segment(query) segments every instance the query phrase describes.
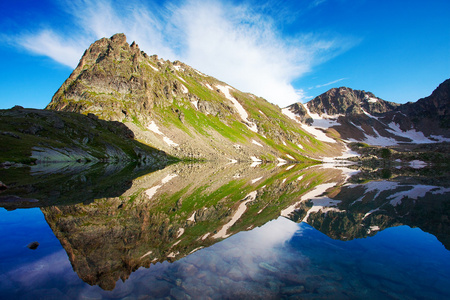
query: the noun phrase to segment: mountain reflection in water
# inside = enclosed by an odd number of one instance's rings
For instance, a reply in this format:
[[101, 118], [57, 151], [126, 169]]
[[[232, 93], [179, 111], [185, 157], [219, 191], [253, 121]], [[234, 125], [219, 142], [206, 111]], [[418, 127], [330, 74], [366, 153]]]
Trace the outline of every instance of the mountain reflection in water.
[[[28, 173], [21, 169], [0, 170], [0, 178], [9, 188], [0, 195], [0, 205], [10, 210], [23, 207], [40, 207], [41, 213], [35, 209], [2, 211], [2, 238], [4, 242], [1, 250], [0, 291], [12, 297], [33, 297], [42, 294], [55, 297], [60, 293], [70, 298], [117, 298], [147, 295], [157, 298], [241, 298], [249, 296], [261, 298], [300, 297], [377, 298], [384, 297], [441, 298], [450, 295], [445, 286], [450, 282], [450, 259], [449, 245], [450, 188], [446, 177], [440, 180], [411, 176], [395, 176], [389, 180], [362, 181], [360, 172], [346, 167], [335, 168], [328, 165], [265, 165], [253, 167], [243, 164], [214, 165], [206, 164], [173, 164], [161, 170], [151, 170], [135, 165], [95, 165], [76, 169], [66, 166], [55, 169], [33, 169]], [[35, 239], [41, 244], [35, 251], [22, 248]]]

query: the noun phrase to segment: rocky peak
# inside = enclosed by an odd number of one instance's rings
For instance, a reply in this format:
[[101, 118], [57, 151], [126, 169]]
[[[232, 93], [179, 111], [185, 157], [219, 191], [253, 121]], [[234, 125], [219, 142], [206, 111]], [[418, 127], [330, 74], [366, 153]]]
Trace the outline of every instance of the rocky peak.
[[352, 115], [363, 114], [364, 111], [373, 114], [378, 114], [393, 110], [399, 105], [397, 104], [385, 101], [377, 97], [373, 93], [360, 90], [355, 90], [345, 87], [338, 88], [333, 88], [315, 98], [307, 103], [307, 106], [312, 113], [332, 115]]
[[[129, 115], [140, 115], [155, 105], [164, 105], [165, 100], [170, 100], [173, 93], [181, 93], [174, 82], [155, 82], [154, 73], [165, 71], [164, 62], [156, 57], [146, 55], [134, 41], [130, 46], [127, 42], [125, 34], [119, 33], [109, 38], [103, 38], [93, 43], [84, 53], [77, 67], [66, 81], [55, 94], [47, 109], [71, 111], [81, 113], [91, 112], [98, 115], [103, 119], [121, 121]], [[152, 91], [152, 87], [157, 84], [159, 91]]]
[[400, 109], [402, 112], [418, 117], [428, 117], [439, 116], [443, 117], [446, 116], [450, 116], [450, 79], [447, 79], [442, 83], [434, 90], [430, 96], [420, 99], [416, 102], [412, 103], [407, 103], [401, 106]]
[[400, 106], [398, 110], [405, 115], [409, 116], [415, 125], [415, 127], [427, 132], [432, 128], [438, 127], [447, 129], [450, 128], [450, 79], [447, 79], [434, 90], [430, 96], [420, 99], [416, 102], [409, 102]]

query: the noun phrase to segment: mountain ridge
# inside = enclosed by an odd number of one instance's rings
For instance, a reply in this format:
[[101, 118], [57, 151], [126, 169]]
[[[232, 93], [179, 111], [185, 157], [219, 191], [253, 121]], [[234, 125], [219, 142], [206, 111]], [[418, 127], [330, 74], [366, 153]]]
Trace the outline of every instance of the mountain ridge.
[[103, 38], [95, 42], [86, 50], [77, 67], [55, 94], [46, 109], [75, 112], [85, 114], [92, 113], [105, 120], [122, 122], [133, 131], [138, 140], [174, 156], [201, 159], [216, 159], [236, 161], [270, 161], [275, 162], [308, 160], [308, 156], [317, 159], [322, 157], [339, 155], [346, 148], [333, 140], [329, 143], [317, 139], [301, 128], [292, 120], [281, 113], [280, 108], [255, 95], [244, 93], [215, 78], [206, 75], [179, 61], [172, 62], [163, 60], [154, 55], [150, 56], [140, 50], [135, 42], [129, 45], [124, 34], [117, 34], [109, 38]]
[[382, 146], [391, 146], [408, 143], [430, 143], [450, 141], [450, 132], [449, 128], [450, 112], [448, 108], [450, 103], [450, 78], [439, 85], [430, 96], [417, 100], [419, 101], [402, 104], [386, 101], [369, 92], [361, 90], [355, 90], [345, 87], [333, 88], [304, 104], [298, 103], [289, 106], [283, 111], [300, 122], [322, 130], [335, 130], [341, 139], [347, 142], [364, 142], [368, 144]]

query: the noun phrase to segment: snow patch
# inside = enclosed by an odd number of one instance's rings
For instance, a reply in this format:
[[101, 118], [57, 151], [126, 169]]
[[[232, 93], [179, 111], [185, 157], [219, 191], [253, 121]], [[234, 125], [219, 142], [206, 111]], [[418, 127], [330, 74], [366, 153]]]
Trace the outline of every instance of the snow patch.
[[288, 108], [287, 107], [282, 109], [282, 113], [284, 114], [291, 119], [299, 123], [302, 123], [297, 119], [297, 115]]
[[258, 177], [260, 178], [257, 178], [251, 181], [252, 184], [256, 183], [256, 182], [261, 180], [263, 177]]
[[366, 94], [365, 96], [365, 100], [370, 103], [375, 103], [379, 100], [377, 98], [371, 97], [370, 96]]
[[301, 124], [301, 128], [305, 131], [312, 135], [318, 140], [319, 140], [330, 143], [335, 143], [337, 142], [333, 139], [327, 136], [324, 132], [319, 129], [315, 128], [317, 127], [310, 126], [303, 124]]
[[154, 70], [158, 72], [159, 72], [159, 69], [150, 64], [148, 65]]
[[155, 195], [157, 191], [162, 185], [158, 185], [156, 186], [155, 186], [151, 188], [146, 190], [145, 192], [148, 198], [151, 200], [154, 195]]
[[391, 128], [386, 129], [392, 131], [395, 135], [403, 137], [410, 139], [415, 143], [431, 143], [435, 142], [431, 140], [424, 136], [424, 134], [415, 130], [402, 131], [399, 126], [399, 125], [393, 122], [392, 122], [387, 125]]
[[375, 231], [379, 231], [380, 229], [380, 227], [378, 226], [370, 226], [369, 231], [369, 233]]
[[199, 102], [197, 99], [196, 101], [192, 101], [191, 104], [193, 104], [197, 111], [198, 109], [198, 102]]
[[141, 259], [153, 253], [152, 252], [151, 250], [149, 251], [140, 257], [140, 259]]
[[[318, 128], [328, 128], [334, 125], [340, 124], [334, 120], [325, 119], [321, 117], [317, 114], [312, 114], [305, 105], [307, 112], [313, 119], [313, 125], [309, 126], [302, 123], [297, 119], [297, 115], [288, 108], [282, 109], [282, 113], [298, 123], [299, 123], [302, 129], [312, 135], [317, 139], [326, 142], [332, 143], [336, 143], [336, 141], [328, 136], [321, 130]], [[297, 145], [302, 149], [304, 147]]]
[[291, 159], [294, 160], [296, 159], [292, 156], [288, 154], [286, 156]]
[[293, 168], [295, 165], [292, 165], [287, 168], [286, 167], [286, 171], [287, 171]]
[[165, 135], [159, 130], [159, 128], [153, 120], [147, 127], [147, 129], [148, 129], [153, 132], [161, 135]]
[[166, 142], [169, 146], [173, 146], [174, 147], [178, 146], [178, 144], [174, 142], [169, 138], [165, 136], [163, 138], [164, 142]]
[[254, 156], [252, 156], [250, 157], [253, 162], [260, 162], [262, 161], [258, 158]]
[[206, 83], [205, 85], [208, 89], [213, 90], [213, 89], [210, 84]]
[[344, 162], [346, 161], [342, 161], [351, 157], [360, 156], [360, 154], [354, 151], [353, 151], [345, 145], [344, 144], [345, 149], [344, 153], [340, 156], [336, 157], [323, 157], [322, 160], [323, 163], [334, 163], [332, 164], [341, 163], [351, 163], [350, 161]]
[[152, 122], [147, 126], [147, 130], [148, 129], [153, 132], [162, 136], [163, 136], [163, 141], [167, 143], [170, 146], [179, 146], [169, 138], [164, 135], [159, 129], [159, 128], [154, 121], [150, 121]]
[[200, 75], [204, 77], [206, 77], [208, 76], [204, 74], [199, 71], [194, 69], [195, 72]]
[[252, 143], [261, 147], [263, 147], [263, 145], [258, 142], [254, 140], [252, 140]]
[[182, 84], [181, 85], [181, 89], [184, 94], [188, 94], [189, 91], [188, 90], [186, 86]]
[[244, 108], [230, 93], [230, 89], [233, 89], [229, 86], [224, 86], [219, 85], [215, 86], [225, 95], [225, 97], [233, 103], [241, 118], [245, 123], [246, 126], [251, 130], [255, 132], [258, 132], [257, 126], [253, 123], [248, 120], [248, 114]]
[[[178, 238], [182, 235], [184, 234], [185, 230], [184, 228], [179, 228], [177, 235], [177, 239]], [[178, 244], [181, 240], [177, 242]], [[172, 245], [174, 246], [177, 244]]]
[[184, 79], [177, 75], [176, 77], [183, 82], [186, 83], [186, 81]]
[[196, 212], [194, 211], [192, 215], [190, 215], [192, 216], [187, 219], [189, 221], [195, 222], [195, 216]]

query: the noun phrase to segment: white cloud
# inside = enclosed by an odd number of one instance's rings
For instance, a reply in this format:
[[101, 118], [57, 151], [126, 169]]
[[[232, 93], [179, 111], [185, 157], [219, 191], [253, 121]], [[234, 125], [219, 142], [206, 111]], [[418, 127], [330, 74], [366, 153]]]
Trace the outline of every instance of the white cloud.
[[[317, 85], [313, 88], [319, 88], [331, 85], [344, 80], [349, 79], [347, 78], [341, 78], [336, 80], [323, 84]], [[311, 87], [310, 89], [312, 89]]]
[[81, 43], [74, 40], [64, 39], [51, 30], [43, 30], [36, 34], [31, 34], [21, 35], [17, 40], [18, 44], [31, 52], [49, 57], [62, 64], [71, 67], [75, 67], [81, 57], [80, 53], [82, 54], [86, 47], [81, 46]]
[[133, 0], [120, 2], [83, 0], [66, 1], [62, 6], [73, 19], [73, 29], [69, 32], [63, 32], [59, 29], [45, 29], [32, 34], [22, 34], [18, 39], [18, 44], [30, 51], [47, 56], [65, 65], [75, 67], [83, 52], [92, 42], [101, 37], [109, 37], [118, 32], [126, 33], [129, 42], [136, 41], [142, 50], [150, 54], [156, 54], [165, 59], [183, 61], [206, 74], [211, 75], [243, 91], [251, 92], [283, 107], [302, 100], [303, 91], [294, 89], [291, 83], [309, 71], [314, 66], [346, 50], [349, 46], [339, 40], [330, 40], [320, 39], [310, 34], [286, 37], [277, 30], [275, 20], [269, 16], [256, 13], [249, 7], [244, 5], [237, 6], [214, 0], [207, 1], [193, 0], [182, 1], [181, 5], [153, 6], [145, 6], [144, 2]]

